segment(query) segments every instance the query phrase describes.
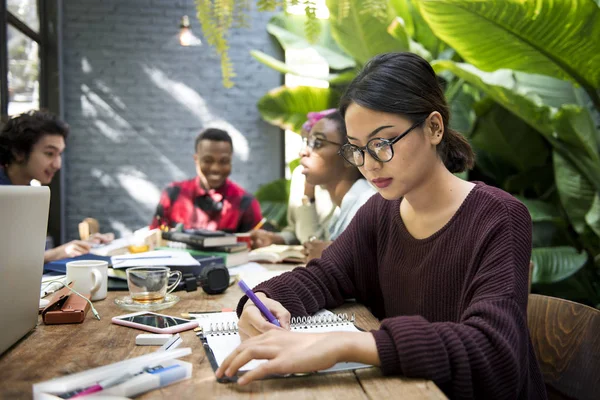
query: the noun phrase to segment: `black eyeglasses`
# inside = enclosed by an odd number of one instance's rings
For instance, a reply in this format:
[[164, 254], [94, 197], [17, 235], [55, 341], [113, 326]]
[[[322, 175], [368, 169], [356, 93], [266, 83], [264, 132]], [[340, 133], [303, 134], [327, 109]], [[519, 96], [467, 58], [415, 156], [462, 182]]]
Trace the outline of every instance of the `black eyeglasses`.
[[321, 148], [323, 146], [323, 142], [332, 144], [340, 146], [343, 144], [335, 142], [319, 137], [309, 136], [311, 137], [306, 138], [305, 136], [303, 139], [303, 148], [306, 147], [310, 148], [312, 150]]
[[376, 160], [380, 162], [388, 162], [393, 158], [394, 154], [393, 145], [423, 123], [425, 119], [414, 124], [404, 132], [395, 138], [390, 140], [383, 138], [373, 138], [367, 142], [365, 146], [361, 147], [348, 143], [343, 145], [338, 152], [346, 161], [355, 166], [359, 167], [364, 165], [365, 157], [365, 150]]

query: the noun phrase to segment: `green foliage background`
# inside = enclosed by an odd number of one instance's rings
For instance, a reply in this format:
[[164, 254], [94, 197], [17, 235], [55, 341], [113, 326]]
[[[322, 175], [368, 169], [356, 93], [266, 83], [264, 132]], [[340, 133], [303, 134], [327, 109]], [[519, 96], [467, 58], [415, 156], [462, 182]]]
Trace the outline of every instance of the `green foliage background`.
[[[490, 0], [484, 1], [450, 0], [327, 0], [330, 16], [329, 20], [315, 20], [314, 13], [301, 16], [281, 14], [272, 18], [267, 29], [281, 44], [284, 49], [313, 47], [329, 64], [330, 72], [324, 76], [315, 76], [331, 83], [328, 89], [278, 87], [266, 94], [258, 103], [258, 109], [266, 122], [298, 132], [306, 113], [332, 107], [359, 68], [370, 58], [379, 53], [393, 51], [412, 51], [428, 59], [444, 82], [445, 91], [453, 113], [451, 126], [465, 135], [476, 150], [477, 162], [467, 179], [480, 180], [503, 189], [518, 197], [529, 209], [534, 224], [533, 275], [533, 291], [567, 298], [599, 307], [600, 303], [600, 8], [598, 0]], [[252, 55], [259, 61], [281, 72], [305, 76], [300, 66], [288, 65], [261, 52], [253, 51]], [[269, 196], [265, 188], [262, 193], [263, 199]]]

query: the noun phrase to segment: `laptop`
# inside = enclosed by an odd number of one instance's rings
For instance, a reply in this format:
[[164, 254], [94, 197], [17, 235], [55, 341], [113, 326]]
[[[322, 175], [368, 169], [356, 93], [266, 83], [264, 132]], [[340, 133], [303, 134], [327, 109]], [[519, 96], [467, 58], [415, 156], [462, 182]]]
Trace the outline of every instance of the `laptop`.
[[38, 319], [38, 313], [49, 209], [50, 191], [48, 187], [14, 186], [0, 186], [0, 320], [3, 324], [0, 333], [0, 355], [36, 326]]

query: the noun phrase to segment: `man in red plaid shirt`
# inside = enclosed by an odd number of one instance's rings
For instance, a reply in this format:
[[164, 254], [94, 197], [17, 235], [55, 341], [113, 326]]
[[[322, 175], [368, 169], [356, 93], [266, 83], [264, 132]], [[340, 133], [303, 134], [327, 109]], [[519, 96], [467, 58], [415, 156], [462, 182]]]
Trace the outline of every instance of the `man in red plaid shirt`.
[[155, 228], [163, 226], [173, 227], [178, 223], [183, 223], [185, 229], [198, 229], [221, 230], [228, 232], [247, 232], [260, 222], [262, 216], [259, 203], [254, 197], [228, 178], [231, 172], [232, 165], [233, 147], [232, 140], [228, 133], [220, 129], [210, 128], [204, 131], [196, 138], [194, 159], [198, 176], [193, 179], [172, 183], [163, 192], [150, 228]]

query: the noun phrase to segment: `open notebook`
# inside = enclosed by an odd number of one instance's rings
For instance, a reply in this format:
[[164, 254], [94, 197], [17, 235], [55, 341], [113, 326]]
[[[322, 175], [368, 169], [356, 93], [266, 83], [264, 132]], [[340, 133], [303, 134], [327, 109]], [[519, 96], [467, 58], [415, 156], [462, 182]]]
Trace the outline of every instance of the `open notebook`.
[[280, 245], [275, 244], [265, 247], [252, 250], [249, 254], [249, 261], [260, 262], [279, 263], [283, 262], [302, 263], [306, 263], [306, 256], [304, 253], [304, 247], [300, 245]]
[[[191, 314], [189, 316], [197, 319], [202, 330], [199, 335], [208, 358], [214, 371], [218, 368], [225, 359], [241, 342], [237, 327], [238, 318], [235, 312], [225, 312], [221, 313]], [[354, 317], [350, 318], [345, 314], [335, 314], [327, 310], [323, 310], [310, 317], [293, 317], [291, 323], [292, 331], [309, 333], [342, 331], [347, 332], [361, 332], [354, 326]], [[319, 372], [332, 372], [372, 367], [367, 364], [342, 362], [337, 364], [330, 368]], [[255, 368], [267, 360], [253, 360], [240, 368], [240, 374]], [[219, 381], [226, 382], [236, 380], [225, 377]]]

